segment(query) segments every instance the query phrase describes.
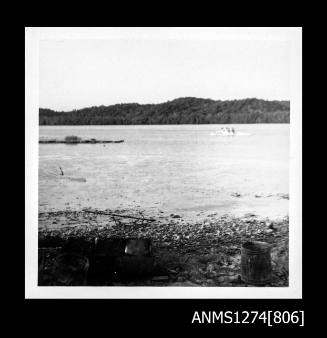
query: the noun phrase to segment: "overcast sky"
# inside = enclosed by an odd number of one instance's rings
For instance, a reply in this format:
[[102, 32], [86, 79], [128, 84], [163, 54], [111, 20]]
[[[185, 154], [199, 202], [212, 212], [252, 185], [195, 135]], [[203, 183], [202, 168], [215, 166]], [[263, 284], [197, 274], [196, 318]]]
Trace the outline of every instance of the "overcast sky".
[[60, 110], [68, 110], [92, 106], [134, 102], [141, 103], [160, 103], [180, 97], [190, 96], [215, 99], [238, 99], [252, 97], [273, 100], [289, 100], [290, 52], [288, 41], [239, 41], [137, 40], [129, 40], [80, 40], [40, 41], [39, 58], [39, 107]]

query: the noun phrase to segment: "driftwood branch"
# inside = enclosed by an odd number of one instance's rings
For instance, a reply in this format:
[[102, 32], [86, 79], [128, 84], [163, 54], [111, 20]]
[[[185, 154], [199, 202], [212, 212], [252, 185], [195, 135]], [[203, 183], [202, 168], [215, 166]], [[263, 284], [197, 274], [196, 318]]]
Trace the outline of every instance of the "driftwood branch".
[[122, 215], [113, 213], [109, 213], [98, 211], [86, 210], [82, 210], [85, 212], [97, 214], [107, 215], [110, 216], [126, 218], [136, 219], [138, 220], [154, 222], [155, 220], [156, 219], [143, 218], [127, 215]]

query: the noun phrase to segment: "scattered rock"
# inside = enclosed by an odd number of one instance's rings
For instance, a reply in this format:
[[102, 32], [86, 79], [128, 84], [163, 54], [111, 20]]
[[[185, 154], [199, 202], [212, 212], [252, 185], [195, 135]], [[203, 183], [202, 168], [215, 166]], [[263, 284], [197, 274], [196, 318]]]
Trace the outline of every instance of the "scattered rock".
[[207, 269], [206, 270], [211, 273], [212, 272], [214, 271], [214, 267], [213, 264], [208, 264]]
[[[273, 272], [276, 277], [275, 285], [282, 286], [288, 286], [288, 218], [271, 221], [269, 219], [261, 220], [254, 214], [250, 213], [241, 218], [231, 217], [230, 215], [214, 216], [204, 224], [204, 220], [200, 221], [188, 222], [173, 221], [169, 223], [164, 219], [157, 218], [156, 222], [151, 223], [118, 219], [114, 220], [109, 217], [95, 216], [79, 211], [51, 211], [39, 214], [39, 239], [48, 235], [57, 236], [63, 239], [70, 237], [103, 238], [113, 237], [150, 238], [152, 242], [156, 261], [163, 265], [167, 269], [154, 272], [158, 280], [152, 280], [150, 276], [146, 283], [150, 285], [161, 281], [168, 285], [173, 285], [175, 281], [186, 286], [187, 281], [193, 286], [219, 285], [231, 283], [235, 286], [247, 286], [238, 280], [241, 260], [240, 250], [242, 241], [249, 239], [267, 241], [273, 245], [271, 254], [272, 256]], [[127, 210], [114, 210], [118, 213], [138, 216], [135, 211]], [[51, 257], [45, 259], [44, 271], [52, 266]], [[52, 222], [57, 222], [66, 226], [60, 227], [51, 226]], [[145, 281], [140, 281], [137, 285], [144, 285]]]
[[219, 279], [217, 279], [219, 283], [223, 283], [225, 281], [225, 277], [221, 276], [219, 277], [217, 278]]
[[194, 287], [198, 287], [199, 285], [190, 281], [186, 281], [184, 282], [176, 282], [169, 285], [171, 286], [175, 286], [190, 287], [190, 286]]
[[228, 276], [228, 281], [232, 283], [234, 282], [238, 282], [240, 280], [240, 276], [238, 275], [230, 275], [232, 276]]
[[268, 228], [273, 230], [277, 230], [277, 229], [274, 225], [274, 223], [270, 222], [271, 223], [268, 222], [267, 221], [266, 226], [267, 224], [268, 223]]

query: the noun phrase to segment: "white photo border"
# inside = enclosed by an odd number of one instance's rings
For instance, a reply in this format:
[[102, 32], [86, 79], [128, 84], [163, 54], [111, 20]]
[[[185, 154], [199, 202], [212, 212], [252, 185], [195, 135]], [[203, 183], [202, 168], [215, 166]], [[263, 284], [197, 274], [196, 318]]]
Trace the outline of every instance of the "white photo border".
[[[257, 299], [302, 299], [302, 293], [302, 27], [197, 27], [128, 27], [124, 28], [88, 27], [25, 27], [25, 34], [25, 298], [30, 299], [46, 298], [51, 299], [77, 298], [82, 299], [98, 298], [109, 299], [123, 298], [128, 299], [144, 299], [148, 298], [163, 299]], [[68, 39], [103, 39], [107, 40], [122, 39], [141, 39], [158, 40], [162, 39], [197, 40], [264, 40], [289, 41], [291, 48], [290, 62], [291, 66], [290, 77], [290, 176], [289, 239], [289, 287], [281, 287], [156, 287], [67, 287], [37, 286], [38, 262], [38, 161], [39, 115], [39, 41], [44, 40], [66, 40]]]

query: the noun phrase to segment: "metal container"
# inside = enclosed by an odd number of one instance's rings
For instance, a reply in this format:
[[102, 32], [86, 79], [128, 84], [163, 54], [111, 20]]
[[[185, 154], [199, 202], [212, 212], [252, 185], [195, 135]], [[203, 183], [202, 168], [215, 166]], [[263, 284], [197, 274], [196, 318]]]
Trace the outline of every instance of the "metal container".
[[271, 245], [265, 242], [253, 241], [249, 241], [244, 243], [243, 244], [241, 250], [241, 277], [244, 282], [249, 284], [258, 285], [262, 285], [266, 284], [270, 282], [272, 273], [271, 258]]

